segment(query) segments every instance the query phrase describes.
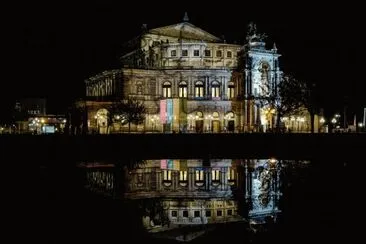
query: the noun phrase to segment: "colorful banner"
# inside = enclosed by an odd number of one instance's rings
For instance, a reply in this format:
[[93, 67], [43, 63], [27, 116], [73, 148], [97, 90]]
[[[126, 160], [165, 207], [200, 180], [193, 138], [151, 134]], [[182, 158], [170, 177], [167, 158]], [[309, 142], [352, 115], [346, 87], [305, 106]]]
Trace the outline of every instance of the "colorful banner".
[[171, 169], [170, 170], [174, 169], [173, 160], [169, 160], [171, 159], [167, 160], [167, 169]]
[[167, 101], [165, 100], [160, 100], [160, 122], [163, 124], [165, 124], [167, 120]]

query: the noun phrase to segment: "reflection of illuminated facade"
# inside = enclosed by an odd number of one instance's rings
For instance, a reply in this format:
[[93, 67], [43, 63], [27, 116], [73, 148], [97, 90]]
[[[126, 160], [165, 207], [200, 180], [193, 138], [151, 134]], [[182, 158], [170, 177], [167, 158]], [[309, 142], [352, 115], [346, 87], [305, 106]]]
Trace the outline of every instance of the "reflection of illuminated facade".
[[280, 168], [277, 160], [225, 160], [211, 160], [207, 162], [202, 160], [147, 160], [139, 164], [133, 169], [124, 169], [122, 175], [124, 175], [123, 186], [117, 187], [121, 183], [116, 182], [115, 172], [109, 167], [102, 170], [88, 169], [87, 180], [90, 187], [95, 190], [115, 194], [117, 189], [124, 189], [124, 193], [120, 192], [125, 198], [145, 202], [144, 224], [146, 228], [167, 227], [172, 227], [180, 225], [188, 225], [217, 223], [242, 220], [246, 219], [260, 221], [269, 216], [274, 217], [279, 212], [278, 205], [280, 194]]
[[248, 217], [252, 219], [259, 219], [275, 213], [279, 211], [278, 207], [278, 203], [280, 195], [280, 169], [279, 165], [276, 160], [252, 160], [255, 162], [250, 162], [250, 167], [246, 167], [246, 193], [245, 193], [249, 209]]
[[[120, 58], [124, 66], [119, 69], [105, 71], [86, 80], [86, 89], [88, 116], [90, 129], [98, 129], [99, 124], [94, 118], [97, 114], [99, 109], [108, 108], [108, 102], [129, 97], [134, 97], [143, 101], [147, 109], [145, 124], [139, 127], [133, 125], [133, 130], [140, 131], [145, 130], [149, 131], [178, 130], [190, 132], [204, 132], [251, 131], [269, 127], [268, 120], [263, 118], [265, 111], [255, 97], [263, 94], [263, 89], [274, 88], [281, 78], [282, 73], [279, 67], [279, 55], [275, 45], [268, 49], [261, 35], [256, 32], [252, 25], [245, 45], [231, 44], [189, 23], [187, 17], [180, 23], [153, 29], [144, 28], [144, 32], [129, 42], [131, 50]], [[167, 111], [161, 107], [161, 103], [176, 103], [176, 108]], [[112, 125], [111, 132], [117, 132], [124, 131], [126, 126], [116, 126]]]

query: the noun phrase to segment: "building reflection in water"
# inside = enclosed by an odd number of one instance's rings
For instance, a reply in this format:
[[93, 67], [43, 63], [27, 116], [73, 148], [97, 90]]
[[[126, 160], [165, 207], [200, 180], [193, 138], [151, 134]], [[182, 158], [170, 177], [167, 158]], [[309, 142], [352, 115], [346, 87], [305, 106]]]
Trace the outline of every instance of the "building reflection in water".
[[256, 231], [256, 226], [263, 224], [268, 220], [275, 221], [280, 210], [279, 205], [281, 194], [281, 161], [274, 159], [238, 160], [225, 159], [197, 160], [146, 160], [131, 167], [113, 167], [113, 165], [102, 166], [97, 164], [87, 164], [87, 186], [93, 190], [130, 200], [137, 201], [142, 210], [141, 216], [144, 227], [149, 230], [156, 232], [178, 227], [229, 222], [238, 222], [249, 223], [249, 227]]

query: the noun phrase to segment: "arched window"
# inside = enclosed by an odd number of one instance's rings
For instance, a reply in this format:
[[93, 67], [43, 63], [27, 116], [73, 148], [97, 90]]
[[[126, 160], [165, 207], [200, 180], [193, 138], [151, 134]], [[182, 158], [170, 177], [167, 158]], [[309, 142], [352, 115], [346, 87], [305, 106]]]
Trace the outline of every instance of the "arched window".
[[204, 86], [203, 82], [199, 81], [198, 80], [195, 84], [195, 97], [202, 98], [200, 97], [204, 97]]
[[219, 83], [215, 81], [215, 82], [212, 83], [212, 88], [211, 88], [212, 90], [211, 95], [212, 93], [212, 98], [216, 98], [220, 97], [220, 85]]
[[167, 98], [171, 97], [171, 83], [169, 82], [164, 82], [163, 85], [163, 97], [166, 97]]
[[228, 99], [230, 99], [234, 98], [235, 94], [234, 93], [235, 89], [235, 85], [234, 82], [229, 82], [228, 87], [228, 95], [227, 93]]
[[179, 97], [181, 97], [186, 98], [187, 96], [187, 83], [184, 81], [183, 81], [179, 83]]

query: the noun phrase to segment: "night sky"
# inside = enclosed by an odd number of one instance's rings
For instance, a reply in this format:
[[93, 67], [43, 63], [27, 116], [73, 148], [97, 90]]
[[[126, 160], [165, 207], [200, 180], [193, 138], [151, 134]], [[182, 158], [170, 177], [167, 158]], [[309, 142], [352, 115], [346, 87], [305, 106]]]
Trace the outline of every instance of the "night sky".
[[35, 4], [25, 4], [9, 7], [5, 10], [9, 17], [4, 20], [6, 24], [2, 37], [2, 49], [3, 69], [1, 95], [2, 116], [6, 116], [7, 108], [14, 104], [15, 99], [23, 96], [30, 97], [42, 96], [48, 99], [48, 112], [53, 113], [63, 113], [70, 101], [84, 94], [84, 79], [107, 69], [120, 68], [118, 58], [123, 52], [123, 43], [139, 34], [142, 24], [146, 23], [150, 29], [180, 22], [186, 10], [191, 23], [219, 37], [224, 35], [227, 42], [236, 42], [242, 44], [245, 39], [246, 26], [251, 21], [256, 22], [259, 31], [268, 34], [267, 44], [270, 48], [275, 40], [279, 52], [283, 55], [280, 60], [284, 71], [311, 83], [315, 83], [319, 98], [328, 113], [342, 111], [345, 100], [350, 112], [361, 113], [362, 107], [366, 107], [365, 64], [365, 39], [362, 26], [364, 15], [360, 6], [347, 7], [342, 5], [322, 6], [296, 4], [285, 7], [278, 4], [272, 5], [254, 1], [250, 3], [243, 2], [244, 8], [232, 3], [225, 6], [226, 1], [219, 4], [192, 5], [182, 1], [177, 1], [166, 4], [157, 0], [147, 5], [136, 1], [128, 7], [121, 2], [112, 4], [105, 1], [91, 1], [86, 5], [57, 5], [52, 2], [47, 5]]

